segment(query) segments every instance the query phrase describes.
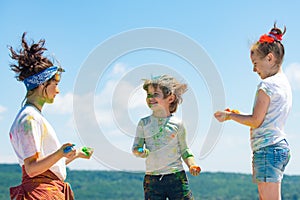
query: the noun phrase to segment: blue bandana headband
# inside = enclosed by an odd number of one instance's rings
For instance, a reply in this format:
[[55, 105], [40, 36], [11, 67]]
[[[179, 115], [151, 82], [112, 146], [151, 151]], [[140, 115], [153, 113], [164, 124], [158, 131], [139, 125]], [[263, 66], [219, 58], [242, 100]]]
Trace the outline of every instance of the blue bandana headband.
[[29, 91], [37, 87], [43, 83], [44, 83], [52, 78], [57, 72], [61, 72], [64, 71], [63, 69], [57, 66], [52, 66], [40, 72], [29, 77], [28, 77], [23, 81], [26, 87], [27, 91]]

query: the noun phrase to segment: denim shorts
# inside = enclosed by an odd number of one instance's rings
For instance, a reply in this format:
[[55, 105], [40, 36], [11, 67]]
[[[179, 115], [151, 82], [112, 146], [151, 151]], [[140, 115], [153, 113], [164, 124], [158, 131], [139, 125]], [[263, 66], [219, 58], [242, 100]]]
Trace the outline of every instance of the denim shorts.
[[288, 147], [289, 146], [282, 146], [278, 145], [274, 144], [276, 145], [267, 146], [253, 152], [252, 164], [253, 176], [253, 182], [257, 183], [260, 182], [281, 182], [285, 168], [288, 163], [290, 159], [290, 151]]
[[194, 199], [192, 193], [192, 192], [189, 186], [187, 177], [185, 171], [181, 171], [179, 172], [170, 174], [162, 175], [148, 175], [146, 174], [144, 178], [144, 194], [145, 200], [166, 200], [167, 198], [170, 200], [192, 200]]

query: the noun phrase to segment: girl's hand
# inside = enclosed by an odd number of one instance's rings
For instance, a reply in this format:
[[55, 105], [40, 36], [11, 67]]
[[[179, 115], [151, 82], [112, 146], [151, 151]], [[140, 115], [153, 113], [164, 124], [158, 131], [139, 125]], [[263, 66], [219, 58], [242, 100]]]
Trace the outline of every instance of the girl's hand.
[[229, 116], [230, 112], [226, 111], [218, 111], [214, 113], [214, 117], [220, 122], [223, 122], [229, 119]]
[[230, 113], [240, 114], [239, 110], [231, 110], [228, 108], [227, 108], [223, 111], [217, 111], [214, 115], [216, 119], [220, 122], [223, 122], [227, 120], [230, 120]]
[[189, 168], [189, 170], [190, 174], [194, 176], [198, 176], [200, 174], [201, 170], [200, 166], [196, 165], [191, 165]]

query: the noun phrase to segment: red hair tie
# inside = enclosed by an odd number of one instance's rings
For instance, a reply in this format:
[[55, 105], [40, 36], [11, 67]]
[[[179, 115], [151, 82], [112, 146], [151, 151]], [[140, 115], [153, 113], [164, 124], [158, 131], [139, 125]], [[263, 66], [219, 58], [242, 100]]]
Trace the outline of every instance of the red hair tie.
[[270, 31], [268, 35], [266, 34], [262, 35], [259, 40], [260, 43], [265, 43], [263, 42], [272, 43], [275, 41], [281, 41], [282, 39], [283, 34], [279, 34], [275, 31]]
[[269, 32], [269, 36], [272, 37], [277, 41], [281, 41], [282, 39], [283, 34], [276, 33], [278, 32], [275, 30], [271, 30], [273, 31]]
[[259, 43], [266, 43], [264, 42], [271, 43], [272, 43], [276, 40], [274, 38], [269, 35], [264, 34], [264, 35], [261, 36], [259, 40]]

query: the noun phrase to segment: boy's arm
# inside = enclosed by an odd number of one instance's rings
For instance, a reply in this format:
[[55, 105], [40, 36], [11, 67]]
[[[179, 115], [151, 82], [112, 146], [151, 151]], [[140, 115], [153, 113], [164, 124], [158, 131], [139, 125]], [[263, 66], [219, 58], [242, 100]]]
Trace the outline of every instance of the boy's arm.
[[181, 155], [183, 160], [188, 167], [191, 174], [195, 176], [199, 175], [201, 168], [196, 164], [193, 153], [192, 152], [189, 148], [186, 141], [186, 131], [184, 126], [182, 125], [179, 130], [178, 133], [178, 137], [180, 148], [182, 155]]
[[183, 159], [187, 166], [188, 166], [189, 170], [190, 173], [194, 176], [196, 176], [200, 174], [201, 170], [200, 166], [197, 165], [195, 161], [194, 156], [191, 156], [185, 159]]
[[148, 156], [149, 154], [149, 150], [144, 148], [145, 141], [144, 137], [144, 133], [142, 119], [138, 124], [136, 131], [136, 136], [135, 136], [132, 148], [132, 152], [135, 156], [144, 158]]

